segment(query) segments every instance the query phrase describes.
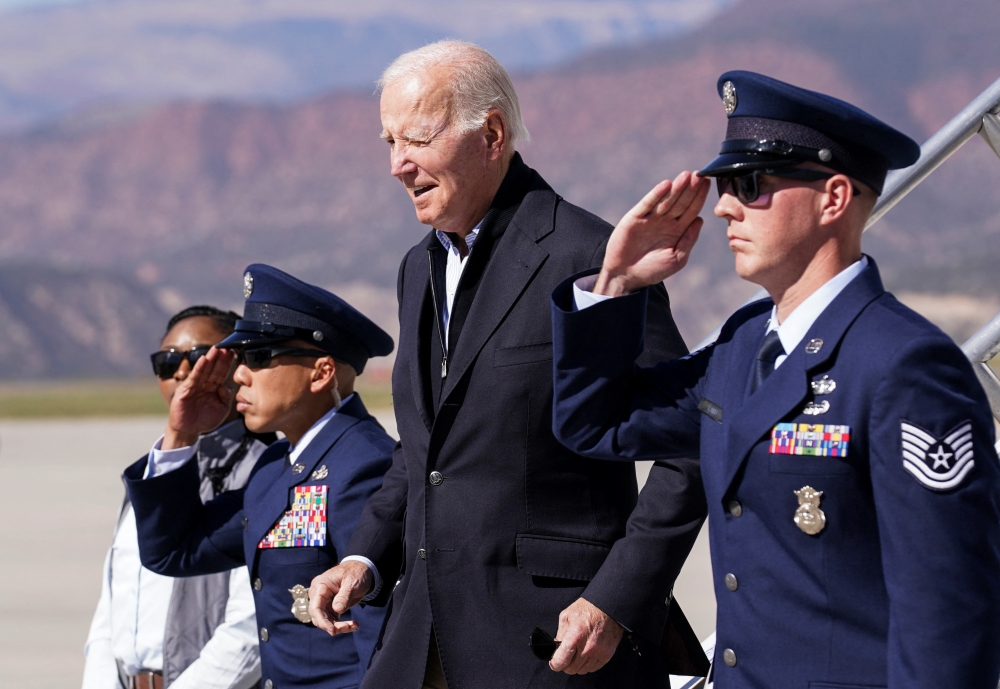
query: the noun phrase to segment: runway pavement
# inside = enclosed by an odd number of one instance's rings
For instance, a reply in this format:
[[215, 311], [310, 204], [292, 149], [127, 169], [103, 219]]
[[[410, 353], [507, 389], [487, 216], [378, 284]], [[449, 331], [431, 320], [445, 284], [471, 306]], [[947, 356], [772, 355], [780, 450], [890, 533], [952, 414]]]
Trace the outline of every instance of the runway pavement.
[[[123, 468], [146, 452], [163, 429], [164, 417], [140, 417], [124, 419], [0, 421], [0, 521], [7, 533], [0, 570], [0, 689], [64, 689], [80, 685], [84, 660], [83, 647], [100, 590], [101, 569], [124, 490], [119, 476]], [[703, 531], [674, 591], [700, 638], [706, 636], [714, 627], [715, 602], [711, 587], [706, 535]], [[393, 436], [396, 428], [390, 410], [375, 414]], [[643, 481], [649, 466], [639, 466], [638, 473]]]

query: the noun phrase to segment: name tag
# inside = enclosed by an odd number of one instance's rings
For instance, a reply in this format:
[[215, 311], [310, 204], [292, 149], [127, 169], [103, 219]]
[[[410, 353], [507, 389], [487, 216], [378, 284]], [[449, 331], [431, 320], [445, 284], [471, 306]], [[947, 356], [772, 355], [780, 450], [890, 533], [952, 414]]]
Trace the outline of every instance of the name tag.
[[714, 420], [721, 423], [723, 416], [722, 408], [718, 405], [703, 397], [698, 404], [698, 408], [700, 411]]
[[327, 524], [327, 485], [322, 485], [295, 486], [295, 493], [292, 505], [259, 544], [258, 549], [321, 546], [326, 546]]
[[848, 456], [848, 446], [850, 438], [850, 427], [845, 425], [835, 425], [792, 423], [779, 423], [772, 430], [769, 453], [776, 454], [844, 457]]

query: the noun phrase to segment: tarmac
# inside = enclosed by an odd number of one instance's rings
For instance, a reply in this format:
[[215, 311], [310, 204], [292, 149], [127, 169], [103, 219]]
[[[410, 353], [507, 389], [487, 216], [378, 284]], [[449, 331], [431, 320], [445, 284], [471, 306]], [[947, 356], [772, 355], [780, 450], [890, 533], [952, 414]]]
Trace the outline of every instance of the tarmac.
[[[84, 645], [100, 591], [101, 570], [124, 491], [119, 475], [128, 464], [146, 453], [163, 430], [164, 417], [135, 417], [121, 419], [0, 421], [0, 522], [6, 529], [4, 555], [0, 561], [0, 689], [63, 689], [80, 685], [84, 661]], [[714, 629], [715, 606], [706, 535], [703, 531], [675, 587], [675, 595], [700, 638], [706, 638]], [[387, 430], [395, 437], [395, 424], [390, 410], [375, 413]], [[640, 482], [644, 481], [649, 466], [636, 466]]]

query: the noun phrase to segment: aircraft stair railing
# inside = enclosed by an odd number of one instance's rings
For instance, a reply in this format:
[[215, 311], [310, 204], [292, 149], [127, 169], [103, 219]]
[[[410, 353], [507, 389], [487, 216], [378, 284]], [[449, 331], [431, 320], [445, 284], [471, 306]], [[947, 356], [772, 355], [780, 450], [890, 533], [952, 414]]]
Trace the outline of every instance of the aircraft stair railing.
[[[978, 133], [996, 154], [1000, 157], [1000, 79], [998, 79], [922, 145], [920, 159], [909, 168], [893, 171], [888, 175], [883, 193], [876, 205], [866, 226], [866, 231], [955, 152]], [[987, 362], [1000, 354], [1000, 313], [996, 316], [962, 346], [963, 351], [970, 360], [988, 396], [993, 416], [1000, 423], [1000, 378]], [[716, 340], [722, 324], [696, 346], [697, 350]], [[761, 288], [745, 304], [768, 296]]]
[[[911, 167], [890, 172], [887, 178], [883, 193], [875, 207], [864, 231], [866, 231], [955, 152], [978, 133], [1000, 158], [1000, 79], [998, 79], [922, 145], [919, 160]], [[1000, 377], [987, 363], [1000, 354], [1000, 312], [962, 345], [962, 351], [970, 361], [987, 394], [993, 416], [1000, 424]], [[704, 678], [670, 676], [672, 689], [711, 689], [712, 683]], [[714, 632], [701, 644], [711, 659], [714, 650], [715, 638]], [[699, 349], [712, 343], [717, 338], [722, 324], [694, 348]], [[768, 296], [762, 288], [744, 303], [749, 303]]]

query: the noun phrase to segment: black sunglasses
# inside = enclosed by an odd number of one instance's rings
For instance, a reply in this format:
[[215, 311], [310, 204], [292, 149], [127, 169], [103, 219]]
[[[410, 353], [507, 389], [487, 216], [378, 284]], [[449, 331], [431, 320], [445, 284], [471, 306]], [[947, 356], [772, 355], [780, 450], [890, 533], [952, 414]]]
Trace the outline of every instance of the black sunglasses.
[[535, 627], [531, 633], [530, 642], [530, 647], [533, 653], [539, 660], [550, 661], [562, 642], [554, 640], [552, 634], [541, 628]]
[[173, 377], [183, 361], [186, 359], [191, 367], [211, 350], [212, 345], [202, 345], [187, 351], [173, 350], [164, 350], [156, 352], [150, 355], [154, 374], [164, 381]]
[[275, 357], [283, 356], [302, 357], [324, 357], [330, 355], [320, 350], [294, 347], [265, 347], [259, 348], [237, 350], [237, 361], [242, 363], [252, 370], [256, 370], [269, 367]]
[[[758, 200], [760, 196], [760, 187], [758, 176], [763, 175], [812, 182], [831, 178], [838, 173], [799, 168], [785, 168], [783, 169], [759, 169], [742, 173], [716, 177], [717, 188], [720, 198], [731, 186], [733, 195], [744, 205], [748, 205]], [[858, 195], [862, 192], [853, 186], [854, 194]]]

